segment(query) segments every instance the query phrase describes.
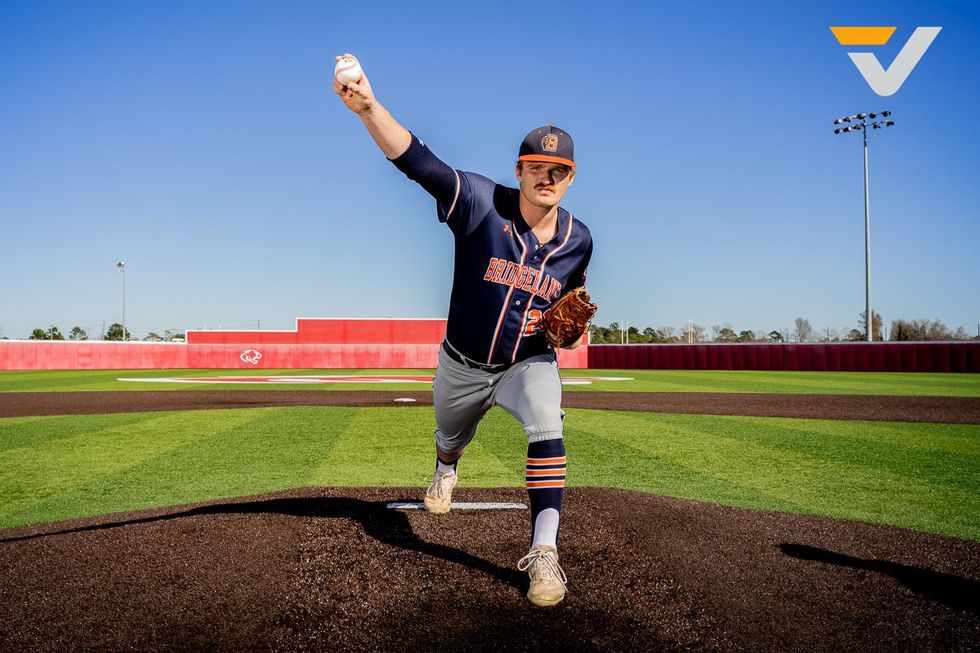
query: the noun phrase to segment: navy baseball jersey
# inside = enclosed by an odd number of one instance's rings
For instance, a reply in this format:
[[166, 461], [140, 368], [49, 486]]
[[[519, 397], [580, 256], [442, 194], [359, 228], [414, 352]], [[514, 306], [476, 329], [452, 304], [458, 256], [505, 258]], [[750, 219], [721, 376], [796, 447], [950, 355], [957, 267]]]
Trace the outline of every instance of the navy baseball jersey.
[[438, 219], [449, 226], [455, 237], [455, 265], [447, 328], [447, 340], [452, 347], [471, 360], [488, 365], [511, 364], [535, 355], [555, 352], [547, 343], [542, 327], [542, 315], [557, 298], [574, 288], [584, 286], [592, 249], [592, 237], [587, 227], [563, 208], [558, 209], [556, 234], [549, 242], [540, 243], [519, 211], [519, 190], [498, 184], [479, 174], [455, 170], [436, 157], [423, 142], [413, 135], [409, 149], [392, 162], [396, 167], [419, 184], [436, 199]]

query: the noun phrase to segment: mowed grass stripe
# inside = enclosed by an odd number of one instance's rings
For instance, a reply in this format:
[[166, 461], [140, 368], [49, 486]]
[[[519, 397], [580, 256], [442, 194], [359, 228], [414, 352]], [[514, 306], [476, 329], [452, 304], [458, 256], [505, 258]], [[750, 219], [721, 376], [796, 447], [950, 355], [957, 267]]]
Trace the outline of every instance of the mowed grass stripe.
[[[403, 486], [426, 485], [431, 482], [435, 463], [434, 442], [434, 417], [431, 409], [413, 408], [376, 408], [360, 410], [340, 435], [336, 444], [317, 469], [312, 481], [319, 485]], [[498, 460], [487, 443], [476, 440], [467, 449], [465, 457], [466, 483], [484, 487], [511, 485], [524, 479]]]
[[959, 455], [936, 451], [912, 444], [917, 441], [927, 441], [932, 435], [930, 431], [950, 430], [967, 431], [972, 428], [974, 436], [979, 428], [971, 425], [913, 424], [898, 426], [904, 443], [895, 438], [888, 442], [847, 436], [861, 433], [869, 422], [834, 422], [835, 432], [818, 432], [814, 427], [816, 421], [808, 420], [806, 427], [791, 419], [768, 419], [763, 425], [751, 418], [734, 417], [735, 420], [745, 420], [745, 427], [728, 430], [727, 437], [784, 451], [814, 456], [920, 479], [926, 482], [980, 491], [980, 454], [975, 447], [980, 438], [970, 440], [972, 451]]
[[[814, 423], [807, 428], [788, 420], [776, 420], [764, 430], [748, 429], [740, 432], [734, 437], [778, 448], [817, 455], [915, 478], [928, 482], [980, 492], [980, 441], [977, 425], [920, 424], [901, 424], [888, 441], [865, 437], [864, 432], [872, 422], [837, 422], [835, 432], [820, 431]], [[961, 446], [959, 451], [938, 450], [929, 443], [935, 438], [941, 438], [944, 431], [973, 436], [959, 438]]]
[[781, 419], [777, 422], [782, 428], [824, 436], [844, 437], [859, 442], [877, 443], [884, 446], [895, 445], [907, 447], [910, 455], [920, 450], [928, 452], [937, 452], [968, 456], [980, 456], [980, 439], [977, 425], [940, 424], [926, 423], [919, 424], [870, 421], [852, 422], [833, 420], [811, 420]]
[[[695, 471], [706, 473], [733, 484], [801, 507], [801, 512], [879, 523], [888, 523], [918, 530], [947, 533], [970, 539], [980, 539], [980, 524], [975, 517], [980, 511], [980, 495], [968, 478], [957, 488], [909, 475], [875, 468], [867, 453], [854, 452], [854, 461], [844, 462], [823, 454], [798, 452], [786, 448], [753, 442], [750, 433], [773, 430], [772, 418], [758, 418], [624, 413], [598, 411], [576, 411], [578, 428], [605, 433], [604, 437], [639, 448], [649, 454]], [[747, 496], [736, 505], [768, 509], [779, 509], [770, 505], [758, 505]], [[684, 497], [721, 503], [718, 496]], [[907, 424], [895, 424], [895, 429], [906, 429]]]
[[499, 486], [524, 486], [527, 455], [527, 437], [520, 421], [501, 408], [495, 407], [489, 411], [479, 425], [472, 444], [468, 447], [460, 472], [461, 484], [469, 485], [472, 465], [468, 462], [469, 450], [474, 446], [479, 446], [483, 452], [492, 457], [497, 469], [506, 470], [501, 472]]
[[[83, 484], [62, 484], [61, 490], [26, 508], [10, 513], [5, 509], [0, 514], [0, 521], [10, 524], [23, 524], [124, 511], [217, 498], [238, 496], [312, 485], [316, 466], [329, 452], [340, 433], [358, 410], [348, 408], [304, 409], [266, 408], [239, 410], [175, 413], [169, 415], [184, 418], [185, 435], [172, 430], [144, 430], [140, 424], [138, 432], [130, 433], [131, 425], [117, 429], [120, 444], [142, 449], [146, 453], [141, 461], [98, 476]], [[149, 442], [157, 439], [170, 445], [154, 447]]]
[[30, 447], [46, 442], [86, 436], [102, 430], [145, 421], [148, 414], [135, 413], [126, 415], [115, 414], [103, 415], [94, 415], [83, 421], [72, 415], [27, 417], [0, 419], [0, 452], [21, 447]]
[[[142, 419], [132, 422], [132, 416], [115, 424], [69, 440], [54, 438], [46, 439], [34, 445], [8, 449], [0, 453], [0, 520], [5, 520], [55, 496], [62, 495], [102, 477], [115, 474], [205, 436], [209, 432], [199, 428], [200, 420], [191, 413], [154, 413], [142, 415]], [[234, 414], [220, 414], [207, 426], [210, 431], [233, 430], [249, 418]]]
[[431, 438], [425, 437], [432, 429], [430, 412], [407, 408], [358, 409], [338, 434], [335, 445], [314, 469], [310, 480], [312, 484], [331, 486], [389, 486], [417, 484], [430, 471], [429, 467], [434, 464]]
[[709, 472], [689, 465], [679, 464], [658, 453], [639, 446], [628, 438], [609, 437], [607, 432], [602, 433], [577, 427], [566, 427], [566, 447], [568, 454], [568, 485], [573, 486], [617, 487], [664, 495], [738, 506], [757, 507], [788, 512], [806, 512], [805, 507], [785, 500], [769, 493], [727, 480]]

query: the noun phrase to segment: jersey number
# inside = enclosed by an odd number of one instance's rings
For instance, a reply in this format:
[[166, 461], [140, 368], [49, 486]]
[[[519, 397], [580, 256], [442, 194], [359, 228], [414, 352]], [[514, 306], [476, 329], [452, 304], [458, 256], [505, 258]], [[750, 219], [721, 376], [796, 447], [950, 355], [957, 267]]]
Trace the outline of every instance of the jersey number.
[[537, 309], [531, 309], [528, 314], [528, 319], [524, 331], [524, 336], [533, 336], [538, 330], [538, 324], [541, 322], [543, 315], [542, 311]]

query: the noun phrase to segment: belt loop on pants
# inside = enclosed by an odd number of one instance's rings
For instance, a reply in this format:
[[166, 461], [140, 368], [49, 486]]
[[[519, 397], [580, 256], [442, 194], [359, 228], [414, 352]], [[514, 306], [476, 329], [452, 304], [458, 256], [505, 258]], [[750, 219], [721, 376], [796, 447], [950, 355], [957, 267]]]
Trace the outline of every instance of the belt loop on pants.
[[489, 373], [496, 373], [501, 372], [509, 368], [511, 364], [499, 364], [491, 365], [479, 363], [468, 358], [458, 352], [445, 339], [442, 344], [442, 348], [449, 357], [455, 361], [463, 365], [473, 369], [477, 369]]

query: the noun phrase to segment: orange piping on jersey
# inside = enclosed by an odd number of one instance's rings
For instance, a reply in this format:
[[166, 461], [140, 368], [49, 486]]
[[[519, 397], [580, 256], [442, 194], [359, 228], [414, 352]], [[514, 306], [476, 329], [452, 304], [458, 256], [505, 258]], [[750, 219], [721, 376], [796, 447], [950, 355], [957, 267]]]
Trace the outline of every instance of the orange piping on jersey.
[[[553, 254], [566, 245], [570, 237], [573, 218], [572, 214], [568, 213], [568, 226], [565, 238], [561, 244], [546, 255], [542, 261], [540, 267], [540, 274], [543, 274], [545, 266], [548, 260]], [[516, 359], [516, 354], [524, 334], [524, 325], [526, 322], [528, 313], [533, 302], [533, 296], [528, 302], [521, 323], [521, 329], [512, 352], [511, 363]]]
[[[514, 290], [514, 286], [510, 286], [507, 294], [505, 298], [494, 334], [486, 365], [492, 364], [493, 354], [498, 340], [501, 327], [510, 304], [510, 300]], [[517, 234], [513, 220], [511, 220], [511, 227], [515, 237], [521, 244], [523, 250], [520, 262], [520, 266], [524, 264], [527, 252], [527, 248], [522, 237]], [[520, 326], [523, 330], [523, 321]]]
[[458, 171], [454, 169], [453, 171], [456, 176], [456, 189], [453, 202], [449, 210], [446, 215], [447, 222], [452, 214], [456, 207], [460, 196], [461, 188], [461, 180]]

